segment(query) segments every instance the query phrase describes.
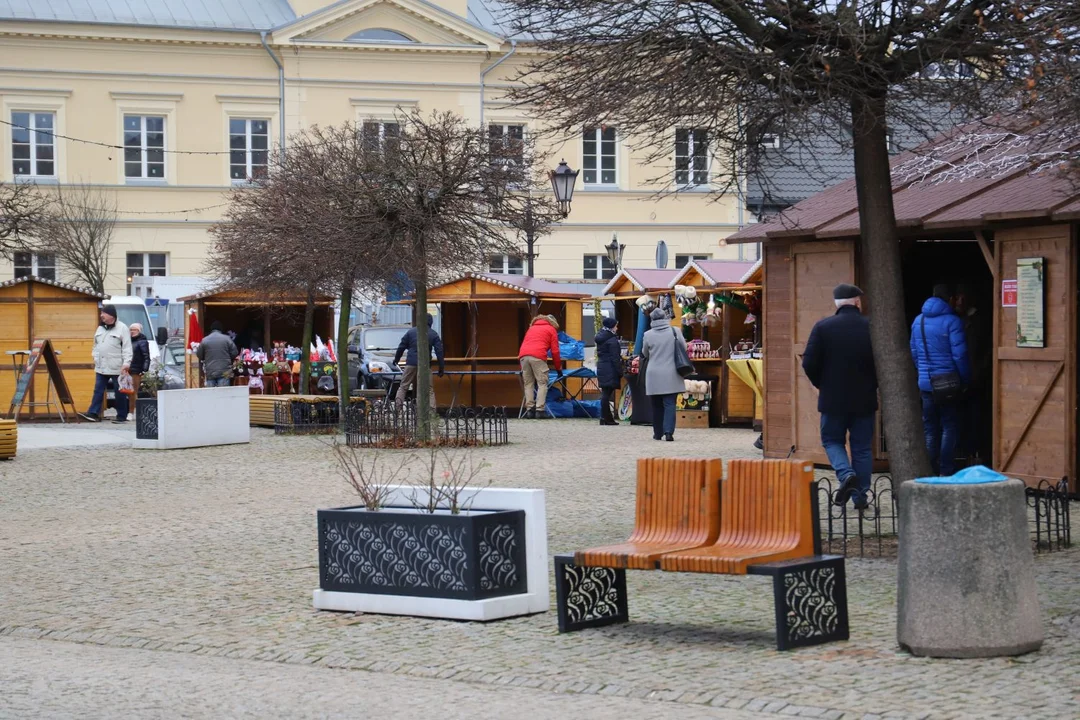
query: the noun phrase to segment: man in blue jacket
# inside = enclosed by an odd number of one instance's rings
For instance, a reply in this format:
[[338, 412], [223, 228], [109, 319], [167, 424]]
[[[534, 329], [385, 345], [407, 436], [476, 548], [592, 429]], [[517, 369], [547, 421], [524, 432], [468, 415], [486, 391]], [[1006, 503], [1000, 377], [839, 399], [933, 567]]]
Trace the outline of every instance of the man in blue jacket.
[[[401, 407], [405, 401], [408, 388], [416, 382], [418, 390], [419, 385], [416, 381], [418, 373], [418, 346], [417, 331], [414, 326], [404, 334], [396, 351], [392, 364], [396, 367], [404, 353], [406, 359], [406, 363], [395, 400], [396, 406]], [[429, 347], [436, 357], [439, 365], [438, 373], [441, 378], [445, 373], [444, 346], [438, 333], [433, 330], [433, 318], [432, 314], [427, 314], [428, 334]], [[436, 407], [436, 400], [433, 384], [430, 385], [430, 406], [433, 411]]]
[[861, 289], [851, 284], [840, 284], [833, 291], [836, 313], [816, 323], [811, 332], [804, 350], [802, 366], [809, 380], [819, 390], [818, 409], [821, 414], [821, 438], [823, 447], [840, 483], [833, 502], [842, 507], [851, 496], [856, 509], [865, 509], [868, 505], [866, 494], [870, 486], [872, 467], [872, 443], [876, 411], [878, 407], [876, 371], [871, 344], [869, 321], [861, 312]]
[[972, 380], [963, 322], [955, 313], [950, 305], [951, 295], [948, 285], [935, 285], [932, 296], [924, 303], [921, 314], [916, 318], [912, 326], [910, 345], [912, 357], [918, 372], [918, 383], [921, 394], [925, 442], [934, 472], [944, 476], [952, 475], [955, 470], [955, 458], [958, 435], [958, 402], [939, 403], [932, 393], [931, 377], [957, 372], [963, 386], [968, 386]]

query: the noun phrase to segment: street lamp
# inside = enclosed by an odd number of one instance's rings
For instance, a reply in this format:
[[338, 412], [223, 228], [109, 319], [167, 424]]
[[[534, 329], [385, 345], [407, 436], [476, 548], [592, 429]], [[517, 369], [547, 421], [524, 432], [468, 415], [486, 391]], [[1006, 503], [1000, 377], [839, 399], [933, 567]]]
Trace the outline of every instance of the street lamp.
[[618, 243], [617, 234], [613, 233], [612, 242], [605, 246], [606, 253], [609, 260], [615, 268], [617, 273], [621, 271], [622, 259], [626, 245]]
[[564, 217], [568, 216], [574, 191], [576, 181], [579, 171], [571, 170], [563, 158], [555, 170], [549, 171], [549, 177], [557, 204]]

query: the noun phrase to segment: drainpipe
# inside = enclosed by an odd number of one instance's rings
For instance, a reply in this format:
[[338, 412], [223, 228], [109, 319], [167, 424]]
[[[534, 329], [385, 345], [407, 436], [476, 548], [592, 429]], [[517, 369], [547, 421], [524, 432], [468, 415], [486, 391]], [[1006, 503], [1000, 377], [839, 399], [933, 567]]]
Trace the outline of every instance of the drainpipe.
[[510, 39], [511, 47], [509, 51], [493, 64], [480, 73], [480, 125], [483, 130], [484, 125], [485, 105], [485, 91], [486, 87], [485, 82], [487, 74], [493, 70], [516, 53], [517, 41], [513, 39]]
[[286, 144], [285, 115], [285, 81], [284, 66], [275, 53], [272, 51], [267, 42], [267, 31], [261, 31], [260, 36], [262, 45], [273, 61], [278, 68], [279, 90], [279, 142], [283, 156]]

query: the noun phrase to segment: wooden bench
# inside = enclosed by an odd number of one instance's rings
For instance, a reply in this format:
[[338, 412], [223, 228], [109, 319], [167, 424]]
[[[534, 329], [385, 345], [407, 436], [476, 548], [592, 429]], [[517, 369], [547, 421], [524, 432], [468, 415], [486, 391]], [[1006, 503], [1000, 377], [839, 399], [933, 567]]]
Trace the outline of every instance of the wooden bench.
[[810, 463], [775, 460], [732, 460], [727, 479], [719, 480], [719, 460], [639, 459], [635, 529], [627, 543], [555, 556], [556, 591], [560, 633], [628, 621], [625, 569], [741, 575], [756, 574], [773, 576], [778, 650], [848, 639], [848, 626], [844, 556], [822, 555], [817, 514], [817, 490]]
[[0, 419], [0, 460], [8, 459], [12, 459], [16, 456], [17, 446], [17, 424], [15, 419]]

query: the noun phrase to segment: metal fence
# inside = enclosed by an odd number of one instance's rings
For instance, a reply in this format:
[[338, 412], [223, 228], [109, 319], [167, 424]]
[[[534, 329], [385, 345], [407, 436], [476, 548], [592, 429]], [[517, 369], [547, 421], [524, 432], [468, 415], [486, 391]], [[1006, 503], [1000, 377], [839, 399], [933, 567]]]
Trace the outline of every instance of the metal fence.
[[276, 435], [293, 435], [334, 434], [340, 431], [339, 401], [335, 398], [328, 398], [324, 400], [312, 401], [293, 399], [282, 399], [274, 402], [274, 430]]
[[[352, 447], [410, 448], [425, 445], [417, 437], [417, 412], [414, 402], [399, 406], [392, 401], [367, 403], [364, 407], [351, 407], [346, 413], [346, 444]], [[496, 446], [508, 444], [508, 424], [505, 409], [500, 407], [452, 408], [443, 418], [435, 415], [431, 418], [431, 437], [434, 444], [451, 447]]]
[[[850, 501], [841, 507], [832, 504], [839, 486], [834, 475], [818, 473], [818, 513], [823, 552], [854, 557], [896, 557], [898, 550], [898, 505], [892, 489], [891, 479], [887, 474], [873, 477], [868, 497], [868, 508], [862, 511], [855, 510]], [[1070, 503], [1067, 480], [1054, 484], [1046, 482], [1026, 490], [1030, 535], [1035, 553], [1052, 552], [1064, 549], [1071, 546]]]

